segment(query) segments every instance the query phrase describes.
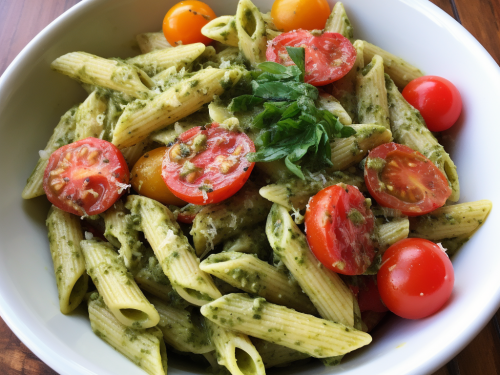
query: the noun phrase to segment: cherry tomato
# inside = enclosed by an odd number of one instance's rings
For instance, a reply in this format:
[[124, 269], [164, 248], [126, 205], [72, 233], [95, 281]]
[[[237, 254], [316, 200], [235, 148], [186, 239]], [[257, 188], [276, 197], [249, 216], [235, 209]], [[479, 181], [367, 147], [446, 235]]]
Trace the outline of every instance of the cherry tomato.
[[108, 209], [122, 194], [128, 186], [129, 174], [127, 163], [117, 147], [106, 141], [90, 137], [62, 147], [55, 151], [50, 157], [44, 173], [43, 187], [49, 201], [57, 207], [63, 210], [80, 216], [98, 214]]
[[249, 137], [243, 133], [230, 132], [220, 127], [216, 122], [206, 127], [195, 127], [181, 134], [176, 142], [165, 155], [163, 162], [162, 176], [169, 189], [178, 197], [192, 204], [203, 205], [220, 202], [236, 193], [244, 184], [250, 175], [254, 165], [245, 158], [246, 153], [255, 152], [255, 146]]
[[400, 241], [391, 246], [384, 254], [382, 260], [382, 265], [377, 275], [378, 287], [382, 300], [389, 310], [401, 317], [409, 319], [418, 319], [426, 317], [438, 311], [447, 301], [451, 295], [454, 283], [454, 273], [452, 264], [446, 253], [436, 244], [428, 240], [417, 238], [408, 238]]
[[192, 224], [198, 212], [204, 207], [199, 205], [187, 204], [186, 206], [182, 207], [177, 216], [177, 221], [183, 223], [188, 224]]
[[330, 8], [328, 2], [325, 0], [275, 0], [272, 7], [271, 14], [274, 23], [277, 28], [286, 32], [299, 29], [310, 30], [319, 29], [323, 29], [330, 14]]
[[356, 59], [356, 50], [348, 39], [337, 33], [324, 33], [319, 36], [315, 36], [308, 31], [304, 30], [299, 30], [281, 34], [272, 40], [268, 45], [266, 52], [266, 59], [287, 66], [294, 65], [286, 50], [286, 46], [295, 47], [305, 47], [305, 82], [309, 83], [315, 86], [322, 86], [338, 80], [347, 74], [351, 69]]
[[137, 161], [132, 170], [130, 183], [136, 192], [149, 198], [154, 199], [164, 204], [169, 205], [183, 206], [187, 203], [176, 197], [167, 187], [162, 177], [162, 164], [165, 153], [168, 149], [167, 147], [160, 147], [146, 153]]
[[200, 1], [189, 0], [187, 1], [182, 1], [173, 6], [167, 13], [163, 22], [163, 32], [168, 42], [173, 46], [180, 44], [203, 43], [208, 46], [213, 40], [201, 34], [201, 30], [207, 23], [216, 18], [216, 16], [212, 9], [206, 4]]
[[371, 263], [375, 254], [374, 248], [371, 237], [374, 227], [374, 217], [367, 205], [364, 197], [356, 187], [342, 184], [325, 188], [313, 197], [309, 202], [305, 217], [305, 228], [308, 243], [313, 253], [324, 266], [336, 272], [347, 275], [358, 275], [363, 273]]
[[452, 191], [444, 174], [426, 157], [406, 146], [394, 143], [385, 143], [370, 151], [365, 164], [364, 178], [368, 189], [373, 198], [382, 206], [401, 210], [405, 215], [412, 216], [422, 215], [432, 211], [444, 205]]
[[435, 132], [443, 131], [451, 127], [457, 120], [460, 115], [462, 108], [462, 101], [460, 93], [454, 85], [449, 81], [441, 77], [435, 76], [424, 76], [413, 80], [407, 84], [402, 93], [405, 99], [414, 107], [419, 110], [426, 123], [429, 130]]
[[368, 311], [381, 312], [385, 312], [389, 309], [382, 303], [378, 289], [377, 285], [376, 276], [366, 276], [358, 276], [359, 291], [357, 296], [358, 300], [359, 307], [361, 312]]

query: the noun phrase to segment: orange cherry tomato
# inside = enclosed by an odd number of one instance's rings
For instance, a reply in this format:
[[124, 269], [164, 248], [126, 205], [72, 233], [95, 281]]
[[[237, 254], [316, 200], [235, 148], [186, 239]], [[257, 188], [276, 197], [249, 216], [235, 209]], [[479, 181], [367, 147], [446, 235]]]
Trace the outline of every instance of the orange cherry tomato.
[[201, 30], [207, 23], [216, 18], [216, 16], [212, 9], [206, 4], [200, 1], [189, 0], [187, 1], [182, 1], [173, 6], [167, 13], [163, 22], [163, 32], [168, 42], [173, 46], [181, 44], [202, 43], [209, 45], [213, 40], [201, 34]]
[[167, 187], [162, 177], [162, 163], [164, 155], [168, 148], [166, 147], [160, 147], [144, 154], [135, 164], [132, 170], [130, 183], [136, 192], [140, 194], [160, 202], [167, 205], [183, 206], [187, 203], [176, 197]]
[[126, 161], [118, 148], [109, 142], [95, 138], [89, 137], [62, 147], [55, 151], [50, 157], [44, 173], [43, 187], [49, 201], [54, 205], [62, 210], [79, 216], [99, 214], [107, 210], [127, 190], [129, 179], [129, 171]]
[[330, 9], [327, 0], [275, 0], [272, 7], [271, 14], [274, 23], [277, 28], [286, 32], [293, 30], [303, 29], [308, 30], [323, 29], [330, 14]]

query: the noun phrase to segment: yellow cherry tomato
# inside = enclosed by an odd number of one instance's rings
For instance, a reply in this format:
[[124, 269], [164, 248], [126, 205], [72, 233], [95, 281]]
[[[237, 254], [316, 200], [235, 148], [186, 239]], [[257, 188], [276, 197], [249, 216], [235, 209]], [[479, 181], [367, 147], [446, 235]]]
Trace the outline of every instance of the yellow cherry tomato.
[[200, 1], [188, 0], [190, 1], [182, 1], [173, 6], [167, 13], [163, 22], [163, 32], [168, 42], [173, 46], [180, 44], [188, 44], [201, 42], [208, 46], [213, 40], [201, 34], [202, 27], [206, 25], [209, 21], [217, 17], [212, 9], [206, 4]]
[[160, 147], [146, 153], [137, 161], [132, 170], [130, 182], [135, 191], [142, 195], [158, 201], [164, 204], [168, 205], [185, 206], [187, 203], [173, 195], [166, 185], [161, 174], [163, 157], [168, 147]]
[[294, 30], [302, 29], [306, 30], [323, 29], [330, 14], [330, 9], [327, 0], [275, 0], [272, 7], [271, 14], [274, 23], [277, 28], [286, 32]]

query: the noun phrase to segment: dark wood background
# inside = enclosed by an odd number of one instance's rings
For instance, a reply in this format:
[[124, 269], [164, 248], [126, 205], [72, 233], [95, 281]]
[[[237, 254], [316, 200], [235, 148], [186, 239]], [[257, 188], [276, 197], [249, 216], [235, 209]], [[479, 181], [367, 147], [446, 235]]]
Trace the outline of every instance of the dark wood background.
[[[0, 73], [1, 75], [15, 57], [34, 36], [59, 15], [81, 0], [0, 0]], [[496, 62], [500, 64], [500, 0], [430, 0], [451, 15], [475, 36], [491, 54]], [[495, 375], [500, 374], [500, 328], [498, 322], [500, 318], [500, 311], [495, 316], [471, 343], [449, 363], [433, 375]], [[23, 345], [0, 318], [0, 375], [52, 375], [56, 373], [41, 361]]]

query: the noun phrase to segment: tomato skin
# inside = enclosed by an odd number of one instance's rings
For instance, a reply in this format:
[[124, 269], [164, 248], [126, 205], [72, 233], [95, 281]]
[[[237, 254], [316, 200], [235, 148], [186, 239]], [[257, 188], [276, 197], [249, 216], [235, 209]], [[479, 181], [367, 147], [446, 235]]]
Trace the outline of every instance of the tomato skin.
[[370, 210], [365, 204], [365, 198], [356, 187], [342, 184], [328, 187], [316, 194], [309, 202], [305, 217], [305, 229], [308, 243], [311, 250], [324, 266], [338, 273], [349, 275], [358, 275], [363, 273], [372, 262], [375, 254], [374, 246], [370, 237], [374, 228], [374, 217]]
[[123, 193], [125, 189], [118, 184], [129, 184], [129, 172], [127, 164], [119, 149], [109, 142], [95, 138], [90, 137], [62, 147], [55, 151], [50, 157], [44, 173], [43, 187], [49, 201], [62, 210], [80, 216], [98, 214], [108, 209]]
[[201, 43], [209, 45], [213, 40], [203, 35], [201, 32], [202, 27], [212, 20], [216, 18], [216, 16], [212, 9], [206, 4], [200, 1], [192, 0], [182, 1], [173, 6], [167, 13], [163, 22], [163, 32], [167, 40], [172, 46], [176, 46], [181, 42], [182, 44]]
[[453, 83], [441, 77], [435, 76], [423, 76], [409, 82], [402, 92], [403, 97], [414, 107], [419, 110], [426, 123], [429, 130], [433, 132], [439, 132], [449, 129], [458, 119], [461, 113], [462, 107], [462, 101], [460, 93]]
[[135, 191], [142, 195], [158, 201], [166, 205], [184, 206], [187, 203], [176, 197], [167, 187], [162, 177], [162, 164], [164, 155], [168, 148], [166, 147], [159, 147], [144, 154], [136, 163], [132, 169], [130, 182]]
[[[203, 205], [220, 202], [235, 194], [246, 182], [255, 164], [248, 161], [244, 156], [250, 152], [255, 152], [255, 146], [251, 140], [246, 134], [227, 131], [221, 127], [216, 122], [206, 127], [194, 127], [183, 133], [178, 138], [178, 142], [171, 147], [164, 157], [162, 169], [162, 176], [166, 184], [173, 194], [186, 202], [198, 205]], [[194, 149], [196, 143], [203, 139], [203, 146], [198, 151]], [[185, 149], [185, 156], [181, 153]]]
[[330, 8], [328, 2], [325, 0], [275, 0], [271, 10], [271, 14], [274, 24], [278, 29], [286, 32], [299, 29], [310, 30], [319, 29], [323, 29], [330, 14]]
[[195, 218], [198, 213], [202, 208], [202, 206], [201, 206], [190, 204], [187, 205], [181, 208], [177, 215], [177, 221], [183, 223], [188, 224], [192, 224]]
[[382, 206], [401, 210], [406, 216], [416, 216], [428, 213], [445, 204], [452, 191], [444, 174], [426, 157], [406, 146], [391, 142], [381, 145], [370, 151], [365, 164], [364, 178], [369, 192], [374, 199]]
[[438, 311], [448, 300], [452, 293], [454, 282], [454, 273], [452, 263], [444, 251], [436, 244], [428, 240], [417, 238], [408, 238], [394, 244], [383, 254], [382, 265], [377, 275], [378, 287], [382, 300], [389, 310], [401, 317], [409, 319], [420, 319], [431, 315]]
[[384, 312], [388, 311], [387, 307], [383, 304], [378, 290], [377, 283], [377, 276], [359, 276], [360, 282], [359, 290], [358, 295], [358, 301], [359, 307], [361, 312], [368, 311], [380, 312]]
[[272, 40], [268, 45], [266, 52], [266, 57], [267, 61], [276, 62], [286, 66], [294, 65], [286, 50], [286, 46], [305, 48], [305, 82], [315, 86], [320, 86], [328, 84], [338, 80], [344, 76], [350, 71], [356, 60], [356, 50], [348, 39], [337, 33], [324, 33], [319, 36], [315, 36], [306, 30], [299, 30], [281, 34]]

